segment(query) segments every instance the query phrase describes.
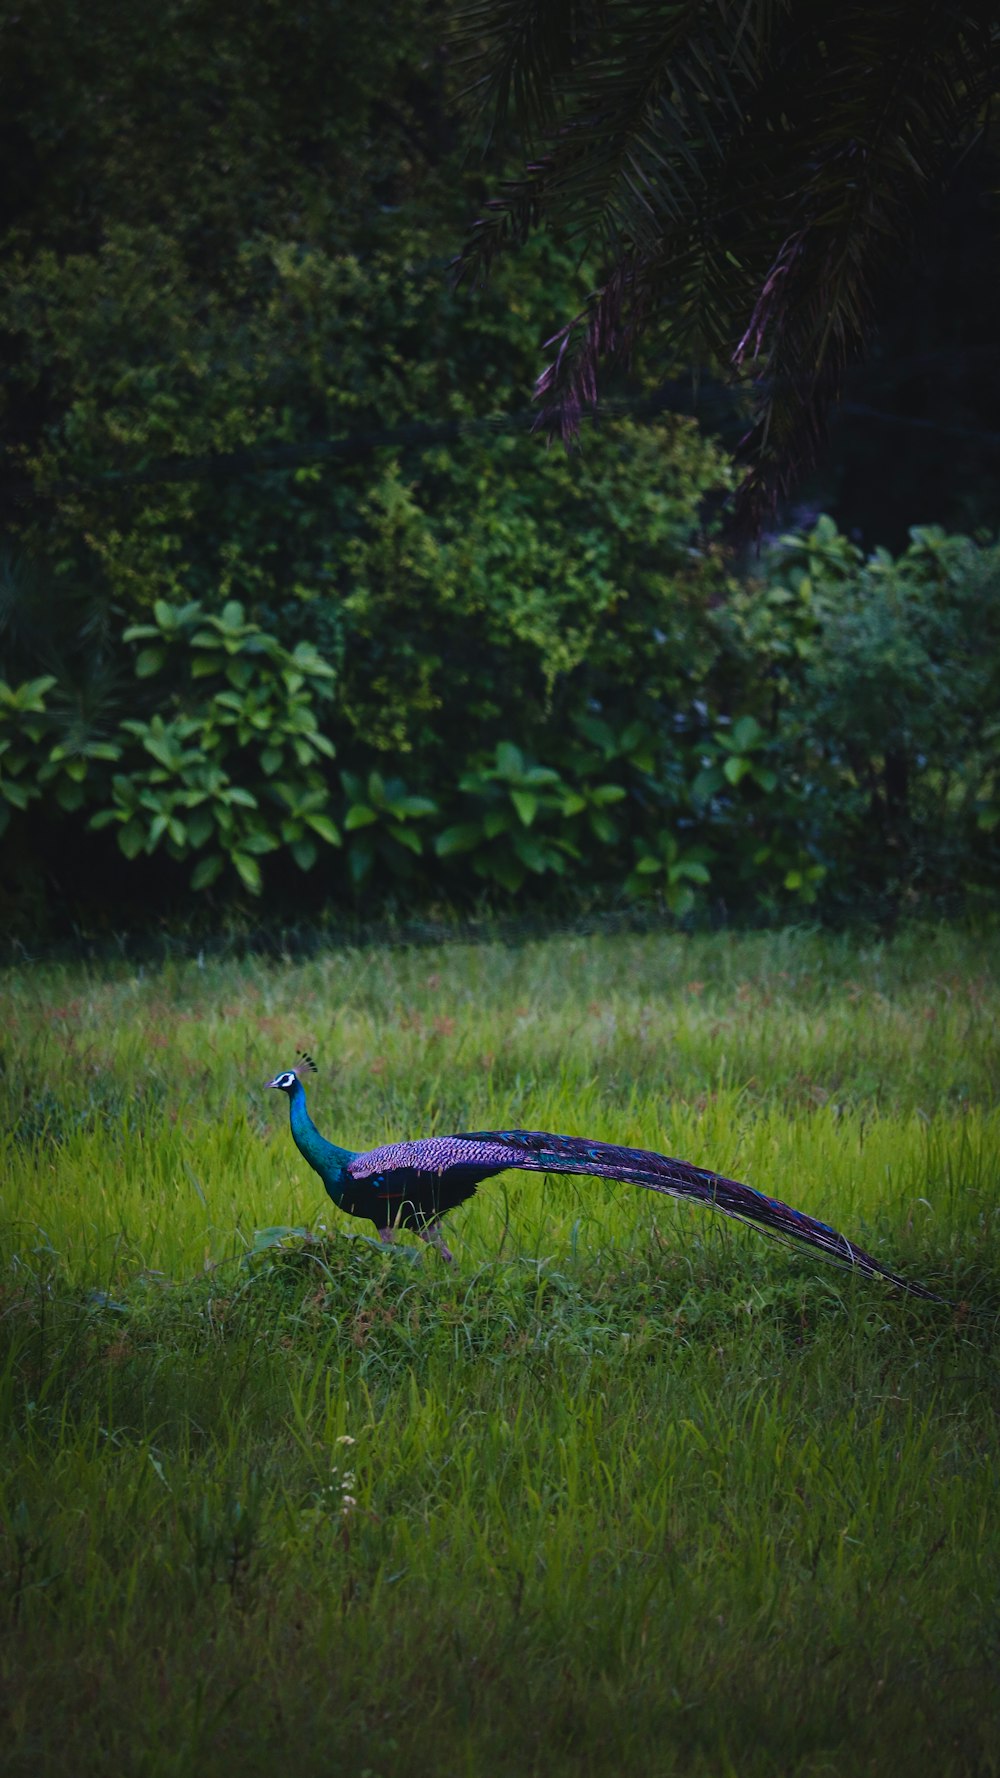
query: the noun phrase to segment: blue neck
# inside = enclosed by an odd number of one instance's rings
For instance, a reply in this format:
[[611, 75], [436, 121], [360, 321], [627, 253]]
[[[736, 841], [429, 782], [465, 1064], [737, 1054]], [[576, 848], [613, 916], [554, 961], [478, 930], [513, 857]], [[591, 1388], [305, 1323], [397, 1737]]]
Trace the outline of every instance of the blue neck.
[[340, 1202], [348, 1179], [347, 1167], [355, 1152], [335, 1146], [319, 1134], [308, 1112], [305, 1091], [299, 1080], [289, 1094], [290, 1123], [292, 1135], [297, 1147], [307, 1162], [321, 1177], [328, 1193], [334, 1202]]

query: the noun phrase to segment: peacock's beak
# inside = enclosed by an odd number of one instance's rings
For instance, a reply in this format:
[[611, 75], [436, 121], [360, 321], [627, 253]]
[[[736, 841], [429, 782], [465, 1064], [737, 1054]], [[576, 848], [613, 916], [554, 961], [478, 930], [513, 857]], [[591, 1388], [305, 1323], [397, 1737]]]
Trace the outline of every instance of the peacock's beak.
[[280, 1081], [280, 1076], [264, 1084], [266, 1088], [275, 1088], [279, 1087]]

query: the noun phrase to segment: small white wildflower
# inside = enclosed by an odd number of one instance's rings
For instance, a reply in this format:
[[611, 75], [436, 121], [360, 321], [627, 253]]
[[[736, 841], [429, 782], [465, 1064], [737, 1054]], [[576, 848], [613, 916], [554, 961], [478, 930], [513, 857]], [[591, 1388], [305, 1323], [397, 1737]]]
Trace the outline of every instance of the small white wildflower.
[[345, 1434], [338, 1436], [335, 1442], [342, 1445], [352, 1445], [357, 1441], [350, 1435]]

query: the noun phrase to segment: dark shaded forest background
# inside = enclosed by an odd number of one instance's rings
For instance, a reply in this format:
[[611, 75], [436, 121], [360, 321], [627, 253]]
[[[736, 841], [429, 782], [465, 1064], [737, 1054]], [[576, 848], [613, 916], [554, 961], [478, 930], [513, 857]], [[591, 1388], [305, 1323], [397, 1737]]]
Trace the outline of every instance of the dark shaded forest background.
[[584, 299], [598, 271], [549, 234], [501, 261], [486, 288], [456, 287], [449, 266], [505, 159], [502, 140], [483, 162], [463, 120], [447, 5], [306, 2], [294, 9], [176, 0], [155, 10], [50, 0], [5, 16], [1, 302], [4, 460], [0, 602], [0, 918], [21, 937], [166, 920], [211, 927], [245, 904], [267, 917], [589, 909], [648, 904], [682, 918], [845, 914], [995, 897], [1000, 823], [1000, 565], [997, 154], [986, 131], [937, 202], [913, 259], [882, 294], [882, 325], [866, 366], [850, 374], [824, 459], [758, 545], [735, 542], [727, 527], [746, 409], [712, 365], [697, 382], [656, 332], [569, 455], [528, 430], [541, 344]]

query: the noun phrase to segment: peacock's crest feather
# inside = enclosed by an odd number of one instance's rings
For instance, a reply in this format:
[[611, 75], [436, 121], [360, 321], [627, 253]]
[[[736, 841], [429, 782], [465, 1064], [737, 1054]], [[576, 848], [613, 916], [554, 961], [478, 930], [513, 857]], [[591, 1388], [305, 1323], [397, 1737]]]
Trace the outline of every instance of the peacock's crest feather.
[[284, 1070], [265, 1084], [269, 1087], [277, 1088], [294, 1096], [297, 1089], [301, 1091], [303, 1083], [303, 1076], [317, 1071], [316, 1065], [311, 1056], [305, 1051], [298, 1051], [299, 1058], [292, 1068]]

